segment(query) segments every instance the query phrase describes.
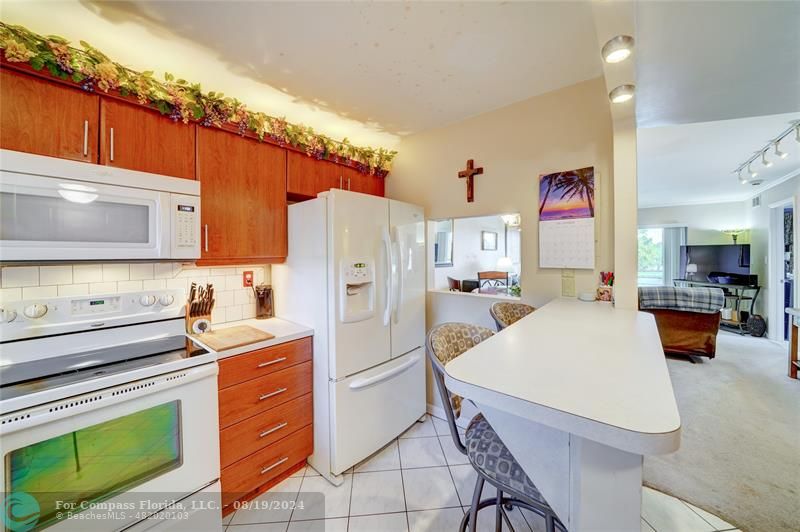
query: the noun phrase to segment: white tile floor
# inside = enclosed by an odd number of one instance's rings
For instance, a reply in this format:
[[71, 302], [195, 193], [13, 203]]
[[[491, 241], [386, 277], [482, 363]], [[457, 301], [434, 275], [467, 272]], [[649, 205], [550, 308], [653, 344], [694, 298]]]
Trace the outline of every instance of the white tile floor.
[[[457, 531], [464, 512], [468, 510], [476, 476], [466, 458], [455, 448], [444, 420], [426, 416], [423, 422], [416, 423], [400, 437], [345, 474], [345, 482], [336, 488], [309, 467], [301, 470], [258, 499], [264, 501], [296, 501], [300, 493], [323, 493], [324, 505], [314, 504], [322, 498], [306, 498], [310, 502], [301, 510], [268, 510], [240, 509], [226, 519], [227, 532], [442, 532]], [[734, 527], [719, 518], [680, 500], [648, 488], [643, 488], [641, 532], [693, 532], [736, 531]], [[516, 532], [544, 532], [544, 520], [535, 514], [514, 508], [509, 514]], [[479, 514], [479, 531], [494, 531], [494, 514], [488, 509]], [[492, 488], [487, 485], [483, 497], [488, 497]]]

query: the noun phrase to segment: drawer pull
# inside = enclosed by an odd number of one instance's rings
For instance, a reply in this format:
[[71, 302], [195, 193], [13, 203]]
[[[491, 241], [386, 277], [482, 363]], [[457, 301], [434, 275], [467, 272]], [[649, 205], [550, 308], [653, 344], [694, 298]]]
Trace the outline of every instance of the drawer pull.
[[265, 467], [261, 470], [260, 474], [264, 474], [284, 463], [288, 461], [289, 457], [283, 457], [271, 465]]
[[262, 438], [267, 436], [287, 426], [288, 426], [288, 422], [282, 422], [275, 426], [260, 433], [259, 437]]
[[280, 388], [274, 391], [260, 396], [258, 400], [265, 400], [271, 397], [278, 395], [287, 391], [287, 388]]
[[260, 368], [266, 367], [287, 360], [287, 357], [283, 356], [270, 361], [259, 363], [257, 367]]

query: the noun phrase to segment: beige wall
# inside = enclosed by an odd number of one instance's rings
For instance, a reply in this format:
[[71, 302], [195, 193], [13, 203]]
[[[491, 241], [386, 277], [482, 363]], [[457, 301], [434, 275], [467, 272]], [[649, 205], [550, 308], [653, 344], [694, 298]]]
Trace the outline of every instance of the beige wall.
[[[714, 204], [674, 206], [666, 207], [642, 208], [638, 210], [639, 226], [678, 225], [687, 226], [687, 242], [691, 245], [706, 245], [731, 244], [732, 240], [729, 235], [722, 233], [722, 229], [732, 229], [747, 228], [749, 224], [747, 218], [747, 206], [750, 202], [730, 202]], [[737, 242], [742, 243], [750, 243], [749, 231], [738, 237]]]
[[[538, 268], [538, 175], [546, 173], [594, 165], [596, 180], [596, 271], [576, 270], [575, 275], [577, 292], [595, 289], [600, 271], [613, 269], [613, 227], [612, 136], [610, 112], [603, 80], [598, 78], [543, 95], [448, 126], [406, 137], [398, 148], [399, 153], [387, 183], [387, 197], [423, 205], [427, 219], [473, 216], [519, 212], [522, 220], [522, 300], [540, 305], [560, 295], [561, 270]], [[467, 204], [465, 181], [456, 176], [470, 158], [485, 169], [483, 175], [475, 177], [475, 202]], [[436, 323], [438, 316], [429, 316], [429, 323]]]
[[[422, 205], [427, 219], [489, 215], [518, 212], [521, 216], [522, 301], [539, 306], [560, 295], [562, 270], [538, 268], [538, 175], [594, 165], [596, 184], [596, 258], [594, 271], [575, 270], [576, 292], [594, 290], [598, 283], [599, 272], [614, 269], [614, 224], [612, 166], [612, 123], [607, 96], [603, 79], [598, 78], [533, 98], [447, 126], [407, 137], [400, 144], [392, 173], [386, 181], [387, 197]], [[426, 325], [450, 321], [465, 321], [494, 328], [487, 310], [494, 300], [474, 296], [428, 293]], [[456, 176], [471, 157], [485, 172], [475, 178], [475, 202], [467, 204], [465, 181]], [[439, 405], [439, 401], [428, 378], [428, 403]]]

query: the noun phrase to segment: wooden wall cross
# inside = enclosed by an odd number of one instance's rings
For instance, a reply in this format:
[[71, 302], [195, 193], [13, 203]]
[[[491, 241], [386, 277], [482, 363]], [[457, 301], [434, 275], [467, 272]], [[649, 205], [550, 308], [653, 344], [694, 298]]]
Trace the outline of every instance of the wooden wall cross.
[[483, 174], [483, 167], [474, 168], [474, 159], [469, 159], [466, 165], [466, 169], [458, 172], [458, 178], [466, 178], [467, 182], [467, 202], [474, 202], [474, 176], [477, 175]]

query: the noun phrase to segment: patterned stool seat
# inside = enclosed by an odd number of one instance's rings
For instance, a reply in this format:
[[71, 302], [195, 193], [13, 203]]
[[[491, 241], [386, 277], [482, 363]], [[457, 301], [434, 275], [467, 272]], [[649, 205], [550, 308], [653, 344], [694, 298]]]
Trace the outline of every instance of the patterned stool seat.
[[515, 492], [526, 496], [535, 500], [543, 505], [548, 506], [544, 498], [482, 414], [478, 414], [471, 421], [466, 431], [465, 440], [468, 457], [473, 467], [495, 482], [504, 491]]

